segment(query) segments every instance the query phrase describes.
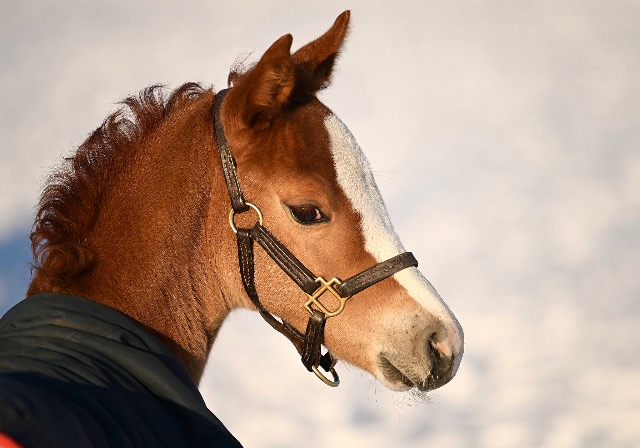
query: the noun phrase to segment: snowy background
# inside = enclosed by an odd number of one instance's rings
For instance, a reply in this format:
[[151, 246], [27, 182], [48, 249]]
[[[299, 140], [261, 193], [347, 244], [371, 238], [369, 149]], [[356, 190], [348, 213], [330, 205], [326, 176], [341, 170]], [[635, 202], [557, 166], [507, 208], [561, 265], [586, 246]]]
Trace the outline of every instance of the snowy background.
[[342, 386], [332, 391], [304, 370], [291, 346], [251, 312], [236, 312], [224, 326], [213, 353], [202, 389], [210, 408], [247, 447], [629, 447], [640, 446], [640, 25], [640, 3], [631, 0], [505, 1], [252, 1], [148, 2], [112, 0], [108, 2], [0, 0], [0, 313], [23, 296], [29, 276], [28, 232], [37, 195], [46, 174], [116, 107], [115, 102], [158, 81], [173, 87], [190, 80], [224, 88], [229, 68], [240, 54], [253, 53], [255, 59], [280, 35], [293, 33], [294, 49], [323, 33], [343, 9], [352, 9], [352, 32], [331, 87], [321, 97], [348, 125], [369, 157], [399, 234], [421, 263], [421, 268], [455, 312], [465, 330], [466, 352], [455, 381], [424, 399], [388, 392], [366, 373], [341, 366]]

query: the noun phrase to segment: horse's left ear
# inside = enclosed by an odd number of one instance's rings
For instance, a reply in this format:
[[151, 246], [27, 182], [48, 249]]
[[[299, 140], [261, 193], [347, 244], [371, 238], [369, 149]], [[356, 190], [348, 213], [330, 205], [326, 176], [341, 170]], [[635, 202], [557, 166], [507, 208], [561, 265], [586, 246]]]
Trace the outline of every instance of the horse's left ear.
[[313, 95], [318, 91], [325, 88], [329, 85], [335, 62], [344, 43], [349, 27], [350, 11], [346, 10], [338, 16], [333, 25], [328, 31], [318, 38], [297, 50], [293, 55], [296, 73], [296, 85], [292, 96], [299, 95]]
[[238, 81], [237, 85], [231, 91], [229, 95], [229, 101], [234, 103], [231, 109], [236, 111], [241, 121], [242, 125], [251, 128], [261, 128], [269, 125], [274, 116], [279, 112], [283, 104], [287, 101], [294, 86], [294, 65], [290, 50], [292, 42], [292, 36], [287, 34], [276, 41], [264, 54], [256, 65]]

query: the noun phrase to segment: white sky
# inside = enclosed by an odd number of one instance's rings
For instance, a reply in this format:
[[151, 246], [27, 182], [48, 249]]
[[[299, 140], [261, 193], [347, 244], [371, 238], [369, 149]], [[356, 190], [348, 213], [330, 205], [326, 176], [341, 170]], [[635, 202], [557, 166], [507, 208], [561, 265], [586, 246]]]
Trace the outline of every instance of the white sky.
[[[175, 85], [192, 80], [224, 87], [229, 68], [238, 56], [251, 52], [256, 59], [279, 35], [293, 33], [295, 49], [325, 31], [343, 9], [352, 9], [352, 32], [331, 88], [321, 95], [349, 127], [369, 157], [404, 246], [416, 254], [425, 273], [457, 315], [465, 329], [466, 349], [459, 376], [425, 403], [387, 391], [359, 370], [340, 368], [344, 384], [331, 391], [305, 371], [292, 348], [253, 314], [239, 311], [223, 328], [202, 389], [211, 409], [247, 447], [346, 446], [387, 447], [637, 446], [640, 436], [640, 336], [640, 254], [640, 3], [629, 1], [398, 1], [390, 2], [288, 1], [186, 2], [129, 2], [0, 2], [0, 243], [25, 235], [43, 177], [60, 158], [80, 143], [115, 107], [115, 102], [155, 82]], [[4, 296], [0, 277], [0, 302], [18, 300]]]

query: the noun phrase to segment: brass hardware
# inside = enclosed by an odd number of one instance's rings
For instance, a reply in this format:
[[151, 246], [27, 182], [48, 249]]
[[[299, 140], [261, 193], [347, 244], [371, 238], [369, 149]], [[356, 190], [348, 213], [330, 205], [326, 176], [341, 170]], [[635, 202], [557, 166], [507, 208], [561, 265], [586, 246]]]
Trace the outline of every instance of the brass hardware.
[[338, 375], [334, 368], [330, 368], [330, 372], [333, 378], [333, 380], [332, 380], [328, 378], [321, 372], [320, 371], [317, 366], [312, 366], [312, 370], [320, 380], [321, 380], [326, 384], [332, 387], [336, 387], [340, 384], [340, 380]]
[[[334, 285], [340, 285], [342, 281], [337, 278], [334, 278], [328, 281], [321, 277], [317, 277], [316, 281], [322, 284], [312, 295], [308, 295], [309, 299], [304, 305], [309, 313], [313, 314], [312, 305], [315, 305], [320, 311], [324, 313], [326, 318], [336, 316], [343, 311], [347, 300], [351, 296], [344, 297], [335, 289]], [[319, 301], [319, 297], [328, 290], [340, 303], [339, 307], [334, 311], [330, 311]]]
[[[251, 208], [257, 213], [258, 217], [258, 221], [261, 226], [263, 223], [263, 216], [261, 212], [258, 207], [251, 203], [247, 202], [244, 203]], [[237, 233], [237, 228], [234, 223], [235, 211], [232, 209], [229, 214], [229, 222], [230, 226], [234, 233]]]

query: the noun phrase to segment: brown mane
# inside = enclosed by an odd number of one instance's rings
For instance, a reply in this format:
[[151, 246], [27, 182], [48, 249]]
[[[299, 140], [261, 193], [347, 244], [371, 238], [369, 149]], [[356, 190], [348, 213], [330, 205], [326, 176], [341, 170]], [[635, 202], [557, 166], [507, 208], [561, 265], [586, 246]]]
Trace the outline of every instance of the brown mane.
[[137, 96], [131, 96], [122, 101], [123, 107], [106, 118], [102, 125], [93, 132], [80, 146], [73, 156], [65, 159], [64, 163], [48, 178], [39, 201], [30, 237], [33, 255], [33, 268], [53, 285], [64, 287], [91, 269], [95, 255], [86, 247], [85, 242], [97, 220], [107, 185], [114, 182], [120, 172], [136, 154], [136, 150], [171, 113], [200, 97], [204, 89], [197, 83], [187, 83], [175, 89], [166, 99], [161, 85], [156, 85], [146, 88]]

